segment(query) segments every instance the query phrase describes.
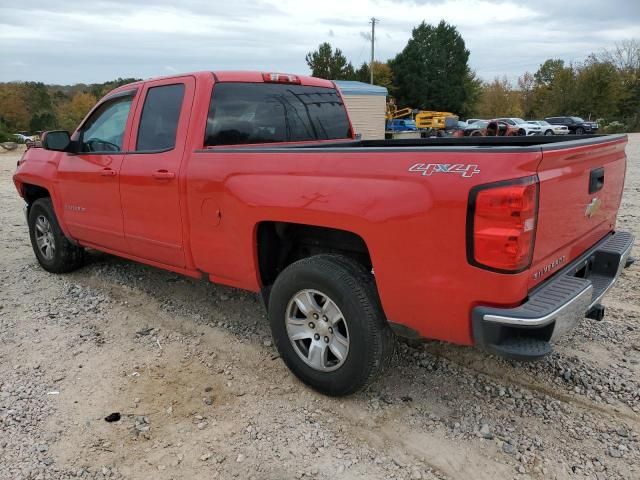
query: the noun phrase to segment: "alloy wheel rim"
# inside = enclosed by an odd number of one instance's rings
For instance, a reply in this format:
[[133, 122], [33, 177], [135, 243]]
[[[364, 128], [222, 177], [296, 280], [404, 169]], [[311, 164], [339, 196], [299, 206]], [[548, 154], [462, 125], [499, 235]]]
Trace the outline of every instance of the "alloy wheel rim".
[[302, 359], [305, 364], [318, 371], [327, 372], [336, 370], [342, 366], [346, 360], [349, 352], [350, 338], [346, 319], [334, 301], [327, 295], [317, 290], [305, 289], [294, 294], [287, 306], [285, 320], [287, 335], [297, 355]]
[[35, 225], [35, 237], [37, 246], [43, 257], [47, 260], [51, 260], [54, 258], [56, 246], [50, 222], [44, 215], [39, 215], [36, 220]]

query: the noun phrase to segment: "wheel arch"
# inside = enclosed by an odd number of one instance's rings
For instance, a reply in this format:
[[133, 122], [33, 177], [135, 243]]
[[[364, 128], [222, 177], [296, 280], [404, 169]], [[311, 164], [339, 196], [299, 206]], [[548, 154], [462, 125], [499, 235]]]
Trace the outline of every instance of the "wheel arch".
[[295, 261], [315, 255], [326, 253], [336, 253], [352, 258], [366, 268], [371, 270], [373, 266], [369, 249], [365, 240], [361, 235], [352, 231], [319, 225], [312, 225], [282, 221], [261, 221], [255, 227], [255, 254], [257, 270], [264, 300], [268, 301], [270, 288], [281, 271]]
[[51, 198], [52, 207], [57, 218], [58, 223], [65, 236], [73, 243], [77, 243], [70, 234], [64, 221], [61, 211], [62, 207], [58, 202], [58, 198], [54, 190], [50, 187], [28, 181], [22, 181], [19, 188], [21, 196], [22, 196], [26, 203], [26, 211], [27, 217], [33, 203], [40, 198]]

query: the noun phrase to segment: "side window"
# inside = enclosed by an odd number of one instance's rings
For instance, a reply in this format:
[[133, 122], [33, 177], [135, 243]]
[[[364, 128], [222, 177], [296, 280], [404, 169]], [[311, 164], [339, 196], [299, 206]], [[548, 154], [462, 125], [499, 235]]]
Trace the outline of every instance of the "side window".
[[152, 87], [147, 92], [142, 111], [138, 132], [136, 147], [136, 151], [148, 151], [169, 150], [175, 147], [176, 135], [185, 88], [184, 84], [173, 84], [164, 86]]
[[110, 152], [122, 150], [122, 142], [127, 120], [129, 113], [133, 95], [119, 97], [112, 100], [108, 100], [103, 103], [94, 111], [81, 128], [81, 141], [82, 139], [81, 151], [86, 152]]

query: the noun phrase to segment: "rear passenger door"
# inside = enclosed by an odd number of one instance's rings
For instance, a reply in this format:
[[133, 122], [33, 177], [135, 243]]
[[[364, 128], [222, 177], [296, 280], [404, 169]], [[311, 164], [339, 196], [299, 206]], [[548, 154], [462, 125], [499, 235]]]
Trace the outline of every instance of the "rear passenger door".
[[195, 81], [193, 77], [181, 77], [145, 83], [134, 120], [129, 151], [123, 161], [120, 177], [120, 188], [125, 237], [131, 254], [171, 266], [184, 267], [185, 263], [180, 196], [180, 172], [184, 153], [194, 91]]

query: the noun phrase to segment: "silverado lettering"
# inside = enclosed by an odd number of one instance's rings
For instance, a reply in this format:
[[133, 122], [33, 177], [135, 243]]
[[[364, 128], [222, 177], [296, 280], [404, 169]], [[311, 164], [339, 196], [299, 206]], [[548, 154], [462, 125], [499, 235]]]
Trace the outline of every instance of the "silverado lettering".
[[[95, 249], [186, 275], [260, 293], [265, 303], [275, 345], [290, 370], [309, 386], [330, 395], [347, 395], [365, 386], [386, 366], [394, 347], [393, 334], [479, 346], [509, 358], [532, 360], [551, 352], [552, 342], [583, 318], [601, 315], [600, 299], [630, 261], [632, 235], [614, 229], [624, 181], [626, 159], [624, 135], [433, 138], [409, 140], [359, 140], [353, 129], [340, 92], [332, 81], [296, 75], [255, 72], [200, 72], [137, 82], [117, 88], [102, 98], [72, 134], [62, 131], [45, 132], [41, 147], [28, 148], [18, 165], [13, 182], [26, 203], [30, 239], [38, 262], [49, 273], [69, 272], [80, 267], [88, 249]], [[596, 187], [601, 204], [584, 215]]]

